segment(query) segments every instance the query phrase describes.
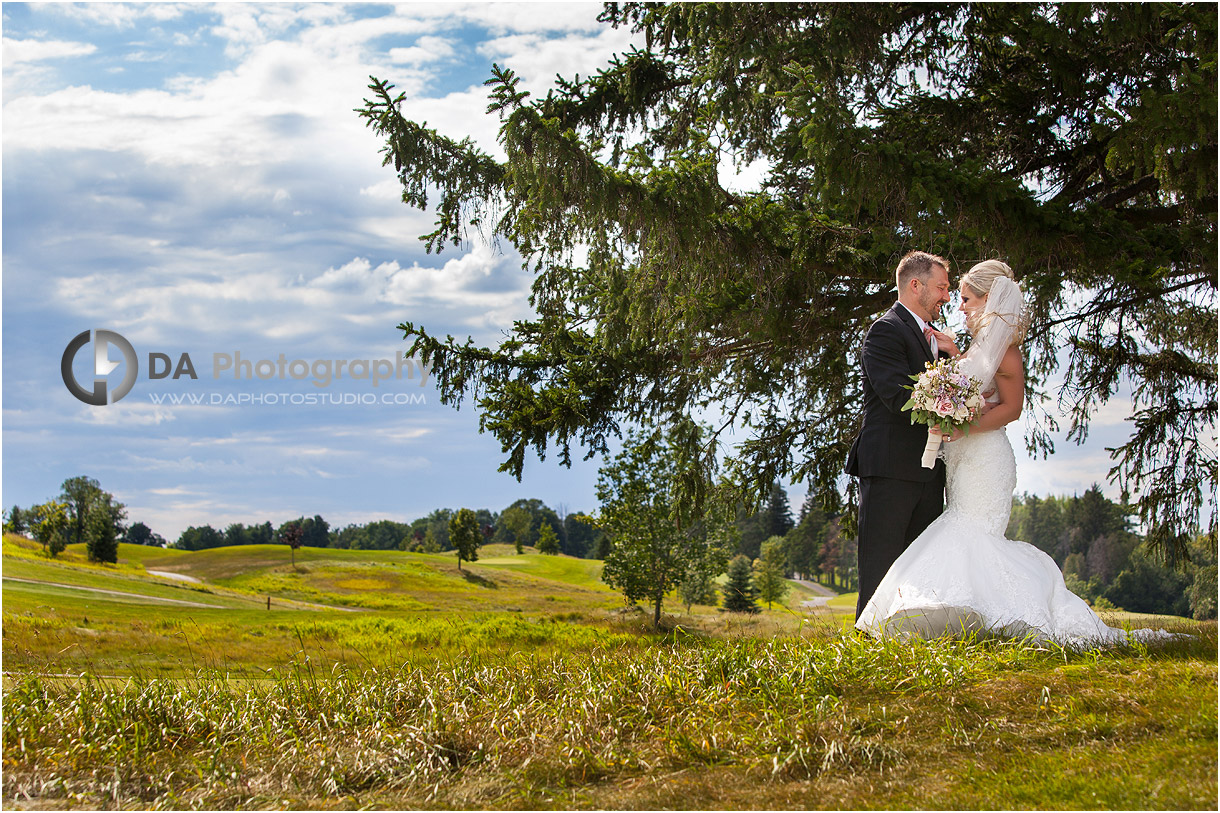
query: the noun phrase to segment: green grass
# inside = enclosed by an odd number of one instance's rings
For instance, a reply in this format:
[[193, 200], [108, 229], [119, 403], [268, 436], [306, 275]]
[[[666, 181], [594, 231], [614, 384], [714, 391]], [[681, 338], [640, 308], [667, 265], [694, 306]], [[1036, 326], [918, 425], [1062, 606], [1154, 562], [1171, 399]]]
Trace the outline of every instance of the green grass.
[[[810, 592], [796, 587], [780, 607], [749, 617], [666, 603], [665, 634], [651, 630], [646, 612], [629, 612], [599, 578], [600, 563], [493, 548], [459, 572], [453, 555], [301, 549], [294, 568], [285, 547], [230, 548], [190, 553], [143, 550], [126, 555], [121, 567], [88, 565], [77, 554], [49, 562], [31, 542], [5, 537], [5, 575], [40, 583], [4, 582], [4, 796], [6, 807], [127, 808], [663, 808], [1214, 809], [1216, 802], [1216, 625], [1155, 618], [1200, 637], [1152, 649], [1134, 646], [1080, 653], [999, 641], [876, 642], [850, 632], [855, 594], [842, 595], [814, 613], [797, 611]], [[188, 573], [208, 583], [188, 586], [149, 576], [144, 567]], [[154, 602], [169, 597], [226, 604], [205, 609]], [[133, 594], [124, 596], [51, 586], [50, 582]]]
[[[188, 680], [133, 679], [127, 683], [55, 679], [32, 674], [13, 680], [4, 698], [5, 796], [11, 802], [29, 796], [57, 806], [195, 807], [662, 808], [1005, 808], [1215, 809], [1216, 798], [1215, 626], [1202, 639], [1151, 651], [1136, 647], [1081, 654], [992, 641], [885, 642], [848, 637], [719, 640], [678, 636], [630, 643], [607, 637], [586, 648], [537, 650], [519, 618], [502, 630], [489, 629], [465, 658], [385, 669], [331, 669], [308, 648], [300, 660], [257, 681], [241, 682], [205, 671]], [[486, 643], [524, 634], [520, 649], [487, 649]]]

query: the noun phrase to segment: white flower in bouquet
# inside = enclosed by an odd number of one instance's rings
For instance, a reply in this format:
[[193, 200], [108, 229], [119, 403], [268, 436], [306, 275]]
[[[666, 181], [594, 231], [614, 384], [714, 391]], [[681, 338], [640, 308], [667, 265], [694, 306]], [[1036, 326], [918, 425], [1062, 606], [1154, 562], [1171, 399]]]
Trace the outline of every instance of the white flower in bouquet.
[[941, 443], [942, 431], [969, 433], [970, 425], [980, 413], [984, 403], [978, 382], [958, 370], [958, 359], [943, 359], [934, 363], [928, 362], [924, 372], [911, 378], [916, 382], [911, 388], [913, 394], [902, 409], [912, 411], [912, 420], [929, 426], [929, 438], [922, 460], [922, 466], [929, 468], [933, 466]]

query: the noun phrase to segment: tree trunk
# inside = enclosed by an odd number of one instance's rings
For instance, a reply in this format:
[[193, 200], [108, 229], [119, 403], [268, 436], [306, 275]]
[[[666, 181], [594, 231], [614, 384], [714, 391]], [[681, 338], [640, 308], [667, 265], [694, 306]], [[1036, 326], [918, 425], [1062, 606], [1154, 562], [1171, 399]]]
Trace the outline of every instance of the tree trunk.
[[659, 629], [659, 624], [661, 615], [661, 611], [663, 596], [658, 595], [655, 600], [654, 619], [654, 629]]

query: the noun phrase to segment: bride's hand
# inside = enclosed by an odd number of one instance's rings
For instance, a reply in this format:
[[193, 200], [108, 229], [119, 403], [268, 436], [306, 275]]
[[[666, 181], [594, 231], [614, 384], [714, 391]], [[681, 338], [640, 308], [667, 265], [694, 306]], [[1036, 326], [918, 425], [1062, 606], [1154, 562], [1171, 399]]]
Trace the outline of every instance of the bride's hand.
[[979, 413], [980, 418], [996, 406], [996, 404], [986, 399], [988, 399], [996, 394], [996, 388], [992, 388], [982, 393], [984, 400], [983, 405]]
[[956, 346], [955, 339], [956, 337], [932, 327], [932, 335], [934, 335], [937, 341], [938, 350], [947, 354], [951, 357], [956, 357], [960, 355], [962, 351]]

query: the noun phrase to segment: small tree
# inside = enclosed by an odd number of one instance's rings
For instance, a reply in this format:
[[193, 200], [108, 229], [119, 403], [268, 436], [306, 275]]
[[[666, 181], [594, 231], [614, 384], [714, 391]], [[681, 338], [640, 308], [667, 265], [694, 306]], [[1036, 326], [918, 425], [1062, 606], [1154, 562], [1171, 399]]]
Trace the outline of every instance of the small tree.
[[770, 609], [773, 603], [781, 601], [791, 587], [785, 577], [786, 555], [783, 537], [773, 536], [762, 544], [760, 558], [754, 563], [755, 571], [755, 582], [760, 600], [765, 601]]
[[29, 519], [26, 512], [23, 512], [18, 506], [14, 505], [12, 509], [8, 512], [3, 525], [4, 532], [23, 535], [27, 532]]
[[736, 550], [739, 541], [737, 525], [733, 522], [717, 523], [707, 534], [707, 544], [701, 549], [696, 550], [689, 561], [686, 574], [678, 588], [679, 596], [689, 614], [692, 606], [696, 604], [715, 607], [719, 601], [719, 591], [714, 579], [723, 572], [728, 561], [730, 551]]
[[514, 546], [517, 554], [523, 554], [525, 545], [528, 539], [531, 520], [529, 512], [515, 502], [499, 515], [496, 525], [495, 540], [500, 541], [511, 542]]
[[537, 544], [537, 549], [539, 553], [551, 555], [558, 555], [560, 548], [558, 538], [550, 524], [545, 522], [540, 526], [539, 538]]
[[449, 523], [449, 540], [457, 550], [458, 558], [458, 569], [461, 570], [461, 562], [465, 560], [471, 562], [478, 561], [478, 548], [483, 538], [476, 515], [471, 509], [463, 508], [458, 510]]
[[122, 541], [127, 544], [142, 545], [154, 545], [154, 535], [149, 526], [142, 522], [134, 522], [127, 530]]
[[423, 540], [420, 549], [423, 553], [432, 554], [441, 552], [441, 546], [431, 528], [427, 528], [423, 535]]
[[751, 563], [748, 557], [739, 554], [729, 562], [727, 572], [727, 581], [723, 589], [724, 597], [724, 609], [731, 612], [757, 613], [760, 611], [755, 602], [757, 593], [753, 584]]
[[653, 605], [653, 625], [659, 627], [663, 600], [686, 576], [692, 562], [707, 544], [693, 529], [701, 516], [697, 513], [686, 489], [691, 472], [690, 461], [683, 458], [683, 449], [697, 445], [702, 430], [691, 421], [674, 425], [664, 436], [659, 430], [650, 436], [628, 435], [622, 452], [600, 469], [596, 490], [601, 506], [601, 524], [612, 543], [606, 555], [602, 578], [606, 583], [622, 592], [628, 601], [647, 600]]
[[279, 532], [281, 541], [289, 546], [291, 550], [292, 565], [295, 569], [295, 551], [303, 545], [304, 531], [299, 521], [293, 520], [282, 526]]
[[97, 506], [89, 513], [85, 527], [85, 542], [89, 561], [113, 564], [117, 563], [118, 543], [118, 528], [114, 513], [115, 506], [112, 502], [109, 494], [103, 493]]
[[26, 519], [34, 539], [42, 544], [44, 552], [53, 558], [64, 549], [69, 523], [67, 506], [60, 502], [53, 501], [40, 505], [36, 505], [26, 513]]

